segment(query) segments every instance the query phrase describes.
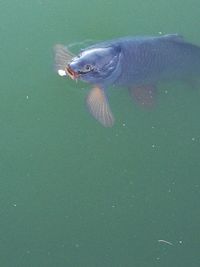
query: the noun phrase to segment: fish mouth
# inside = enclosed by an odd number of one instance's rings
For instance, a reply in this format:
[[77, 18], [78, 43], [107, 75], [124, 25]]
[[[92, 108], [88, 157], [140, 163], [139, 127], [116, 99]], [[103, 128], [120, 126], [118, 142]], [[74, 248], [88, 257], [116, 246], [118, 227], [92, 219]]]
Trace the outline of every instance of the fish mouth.
[[66, 72], [71, 79], [76, 80], [79, 76], [80, 75], [76, 72], [68, 65], [65, 69]]

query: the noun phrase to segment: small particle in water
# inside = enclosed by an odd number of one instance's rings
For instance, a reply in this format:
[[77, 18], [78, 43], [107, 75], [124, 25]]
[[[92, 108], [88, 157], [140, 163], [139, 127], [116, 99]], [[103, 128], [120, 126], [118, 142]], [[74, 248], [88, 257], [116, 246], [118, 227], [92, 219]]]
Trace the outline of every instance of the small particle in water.
[[165, 240], [160, 239], [159, 241], [158, 239], [158, 242], [163, 243], [165, 243], [172, 246], [174, 244], [170, 242]]
[[121, 125], [124, 127], [127, 125], [124, 123]]
[[179, 244], [182, 244], [184, 242], [181, 240], [180, 239]]
[[61, 76], [66, 76], [66, 72], [63, 70], [58, 70], [58, 74]]
[[162, 34], [161, 30], [160, 32], [159, 30], [158, 34]]
[[152, 144], [152, 148], [155, 148], [157, 146], [154, 144]]
[[163, 91], [166, 93], [164, 94], [168, 94], [168, 90]]
[[12, 205], [15, 207], [18, 205], [15, 203]]
[[26, 99], [29, 99], [29, 96], [26, 96]]
[[192, 137], [192, 141], [195, 141], [195, 137]]

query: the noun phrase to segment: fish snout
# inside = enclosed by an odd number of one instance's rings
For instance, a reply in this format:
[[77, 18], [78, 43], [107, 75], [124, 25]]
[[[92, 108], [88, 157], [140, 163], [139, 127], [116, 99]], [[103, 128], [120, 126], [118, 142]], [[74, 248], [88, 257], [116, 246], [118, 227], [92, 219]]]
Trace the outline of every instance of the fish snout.
[[79, 77], [79, 73], [74, 70], [71, 66], [69, 63], [65, 69], [66, 72], [71, 79], [75, 80]]

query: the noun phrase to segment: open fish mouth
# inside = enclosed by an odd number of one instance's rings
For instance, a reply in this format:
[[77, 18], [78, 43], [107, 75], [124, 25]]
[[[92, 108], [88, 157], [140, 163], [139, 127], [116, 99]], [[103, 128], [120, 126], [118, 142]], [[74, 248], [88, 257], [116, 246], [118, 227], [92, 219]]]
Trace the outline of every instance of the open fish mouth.
[[76, 80], [79, 76], [79, 74], [72, 69], [69, 67], [71, 66], [67, 66], [65, 69], [66, 72], [71, 79]]

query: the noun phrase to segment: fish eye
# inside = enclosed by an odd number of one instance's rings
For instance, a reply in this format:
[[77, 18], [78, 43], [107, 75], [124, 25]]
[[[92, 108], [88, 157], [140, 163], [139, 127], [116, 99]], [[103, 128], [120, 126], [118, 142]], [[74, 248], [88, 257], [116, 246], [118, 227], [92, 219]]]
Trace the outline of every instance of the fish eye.
[[94, 66], [89, 64], [87, 64], [83, 66], [81, 70], [80, 68], [79, 72], [78, 70], [79, 74], [85, 74], [89, 73], [89, 72], [94, 70]]
[[93, 68], [93, 66], [89, 64], [86, 64], [84, 67], [84, 71], [87, 72], [91, 71]]

